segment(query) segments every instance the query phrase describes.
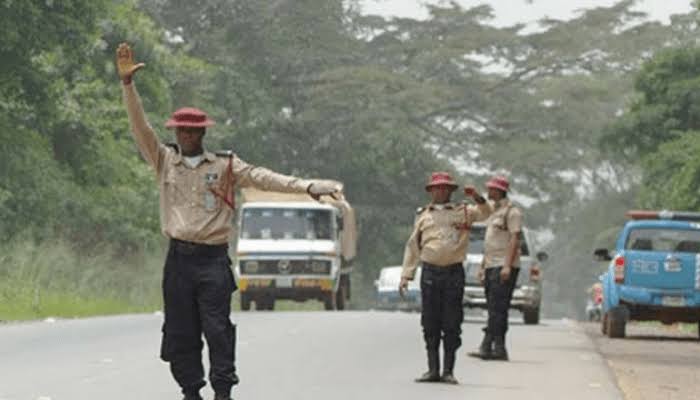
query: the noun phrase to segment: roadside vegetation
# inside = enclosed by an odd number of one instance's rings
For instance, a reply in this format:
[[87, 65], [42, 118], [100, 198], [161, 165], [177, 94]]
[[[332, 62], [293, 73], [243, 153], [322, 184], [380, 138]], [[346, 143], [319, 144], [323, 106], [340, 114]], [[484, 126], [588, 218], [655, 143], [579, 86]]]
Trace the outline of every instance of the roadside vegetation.
[[353, 308], [372, 307], [372, 284], [382, 266], [399, 264], [417, 207], [427, 202], [422, 184], [432, 170], [449, 170], [462, 182], [480, 185], [493, 173], [509, 174], [517, 197], [526, 204], [527, 224], [546, 238], [551, 261], [544, 266], [545, 316], [582, 315], [586, 289], [599, 274], [590, 253], [621, 222], [625, 208], [646, 207], [698, 210], [700, 127], [698, 12], [674, 16], [670, 26], [643, 19], [631, 0], [579, 13], [570, 21], [542, 20], [543, 30], [534, 32], [522, 26], [493, 27], [490, 7], [461, 8], [451, 3], [430, 7], [427, 20], [393, 19], [361, 14], [357, 0], [315, 0], [260, 2], [237, 0], [196, 0], [185, 2], [155, 0], [74, 0], [57, 2], [6, 2], [0, 5], [0, 212], [0, 320], [158, 310], [163, 243], [159, 231], [157, 193], [152, 173], [138, 155], [130, 135], [112, 58], [117, 44], [127, 40], [146, 67], [137, 82], [149, 118], [165, 142], [173, 139], [161, 125], [173, 109], [190, 104], [206, 110], [219, 123], [206, 134], [210, 149], [232, 149], [244, 159], [282, 172], [341, 180], [358, 215], [359, 253], [353, 278]]

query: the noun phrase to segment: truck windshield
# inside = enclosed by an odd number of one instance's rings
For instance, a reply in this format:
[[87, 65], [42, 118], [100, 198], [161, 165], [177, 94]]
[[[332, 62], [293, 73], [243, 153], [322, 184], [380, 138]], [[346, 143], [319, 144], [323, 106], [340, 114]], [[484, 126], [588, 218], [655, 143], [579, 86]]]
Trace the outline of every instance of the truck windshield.
[[329, 210], [311, 209], [267, 208], [250, 208], [242, 210], [241, 229], [241, 238], [246, 239], [296, 239], [319, 240], [333, 240], [333, 234], [331, 213]]
[[625, 249], [630, 250], [672, 252], [679, 252], [700, 253], [700, 231], [695, 230], [663, 229], [652, 228], [648, 229], [637, 229], [631, 230], [626, 242]]

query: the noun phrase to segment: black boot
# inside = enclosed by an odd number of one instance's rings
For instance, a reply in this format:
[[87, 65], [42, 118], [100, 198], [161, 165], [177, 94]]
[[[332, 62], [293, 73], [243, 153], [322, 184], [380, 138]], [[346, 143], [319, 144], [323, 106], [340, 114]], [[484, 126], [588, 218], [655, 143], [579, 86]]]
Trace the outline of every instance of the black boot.
[[227, 394], [215, 394], [214, 400], [231, 400], [230, 396]]
[[440, 381], [444, 383], [453, 384], [458, 384], [458, 382], [454, 376], [453, 372], [455, 361], [455, 352], [453, 351], [447, 352], [446, 350], [444, 358], [444, 364], [443, 373]]
[[203, 400], [199, 393], [195, 393], [197, 394], [185, 394], [183, 400]]
[[494, 339], [494, 348], [491, 359], [495, 360], [508, 361], [509, 359], [505, 344], [505, 336], [496, 336]]
[[429, 370], [420, 377], [415, 379], [415, 382], [423, 383], [426, 382], [440, 382], [439, 364], [440, 365], [439, 355], [439, 351], [437, 350], [428, 350], [428, 364]]
[[479, 358], [483, 360], [487, 360], [491, 359], [493, 355], [492, 346], [494, 339], [493, 335], [488, 332], [488, 330], [484, 329], [484, 336], [481, 344], [478, 351], [474, 352], [470, 352], [467, 354], [471, 357]]

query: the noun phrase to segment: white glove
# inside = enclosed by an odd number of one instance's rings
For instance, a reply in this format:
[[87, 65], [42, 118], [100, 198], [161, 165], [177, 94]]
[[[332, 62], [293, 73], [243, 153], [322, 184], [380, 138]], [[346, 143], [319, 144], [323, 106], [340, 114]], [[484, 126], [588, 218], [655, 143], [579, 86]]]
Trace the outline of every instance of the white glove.
[[342, 189], [342, 185], [338, 182], [327, 180], [317, 180], [312, 182], [308, 189], [308, 193], [315, 199], [317, 200], [323, 195], [329, 195], [335, 198], [335, 194], [340, 192]]

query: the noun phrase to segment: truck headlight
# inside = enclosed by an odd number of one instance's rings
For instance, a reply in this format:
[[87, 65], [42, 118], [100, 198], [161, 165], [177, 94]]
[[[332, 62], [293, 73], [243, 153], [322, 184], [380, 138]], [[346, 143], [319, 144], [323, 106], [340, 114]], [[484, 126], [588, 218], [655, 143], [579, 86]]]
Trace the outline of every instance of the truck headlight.
[[330, 262], [326, 261], [318, 260], [312, 260], [310, 264], [310, 268], [312, 273], [317, 274], [326, 274], [330, 273]]
[[259, 269], [259, 262], [257, 261], [243, 261], [242, 264], [241, 272], [245, 274], [253, 274], [258, 273]]

